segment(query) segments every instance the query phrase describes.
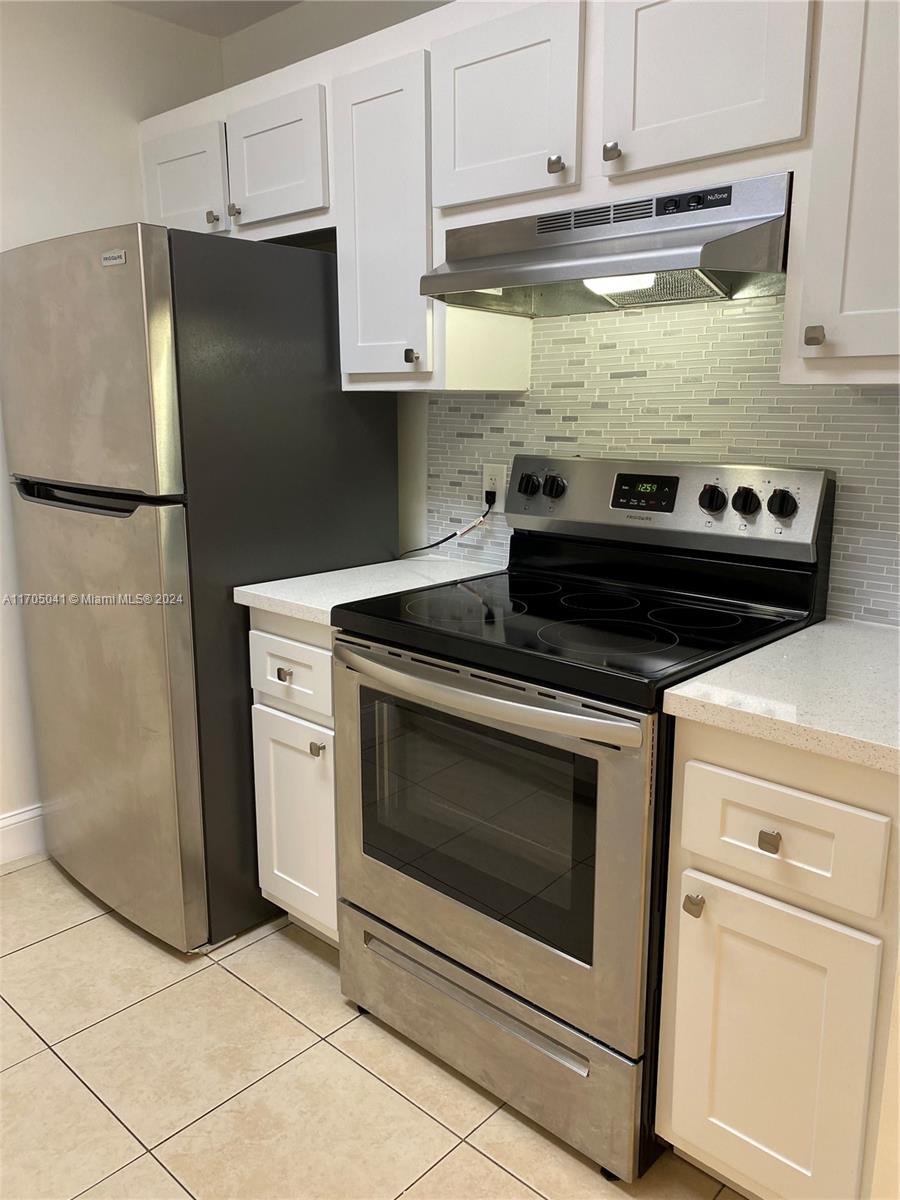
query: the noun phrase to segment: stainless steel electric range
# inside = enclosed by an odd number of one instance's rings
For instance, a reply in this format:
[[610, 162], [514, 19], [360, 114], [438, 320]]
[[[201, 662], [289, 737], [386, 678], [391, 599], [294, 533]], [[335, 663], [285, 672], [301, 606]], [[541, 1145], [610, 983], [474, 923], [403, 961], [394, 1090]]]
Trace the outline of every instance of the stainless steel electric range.
[[494, 574], [336, 607], [335, 690], [342, 988], [346, 995], [627, 1181], [642, 1173], [661, 1149], [653, 1133], [660, 964], [672, 725], [661, 710], [664, 688], [822, 618], [825, 609], [834, 484], [825, 472], [801, 469], [516, 456], [505, 508], [512, 535], [508, 568]]

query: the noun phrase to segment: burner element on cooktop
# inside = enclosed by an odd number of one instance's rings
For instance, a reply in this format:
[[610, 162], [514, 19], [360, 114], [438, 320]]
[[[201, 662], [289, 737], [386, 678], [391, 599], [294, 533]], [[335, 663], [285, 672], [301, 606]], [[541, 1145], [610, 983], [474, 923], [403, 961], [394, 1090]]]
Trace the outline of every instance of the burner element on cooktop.
[[634, 597], [614, 592], [592, 591], [571, 593], [562, 596], [561, 603], [564, 607], [597, 612], [608, 612], [623, 611], [639, 607], [640, 601]]
[[531, 597], [552, 595], [558, 593], [562, 590], [561, 585], [548, 580], [525, 577], [510, 576], [508, 582], [508, 588], [510, 596], [519, 597]]
[[676, 629], [705, 630], [718, 630], [736, 627], [742, 622], [742, 617], [738, 614], [723, 610], [680, 606], [671, 606], [654, 609], [648, 615], [650, 620], [665, 626], [670, 626]]
[[451, 592], [424, 593], [413, 597], [405, 603], [406, 613], [419, 620], [431, 623], [453, 625], [461, 623], [468, 624], [492, 623], [499, 619], [514, 616], [525, 612], [527, 607], [523, 602], [513, 599], [488, 600], [467, 589], [457, 589]]
[[555, 622], [542, 627], [537, 634], [539, 640], [548, 645], [580, 657], [594, 654], [608, 657], [620, 657], [652, 654], [664, 651], [678, 643], [678, 636], [670, 630], [636, 621], [595, 619], [587, 619]]

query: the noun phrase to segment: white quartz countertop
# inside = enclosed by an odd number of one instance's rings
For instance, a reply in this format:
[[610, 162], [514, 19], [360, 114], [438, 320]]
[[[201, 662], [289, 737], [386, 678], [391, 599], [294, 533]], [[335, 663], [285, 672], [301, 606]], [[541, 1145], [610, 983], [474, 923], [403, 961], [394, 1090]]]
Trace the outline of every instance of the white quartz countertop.
[[898, 773], [900, 734], [898, 715], [898, 676], [900, 657], [900, 630], [888, 626], [831, 618], [786, 637], [670, 689], [665, 695], [664, 710], [676, 716], [890, 772]]
[[503, 569], [495, 564], [434, 556], [424, 556], [243, 586], [234, 589], [234, 602], [253, 608], [326, 625], [331, 625], [330, 613], [335, 606], [391, 593], [493, 573]]

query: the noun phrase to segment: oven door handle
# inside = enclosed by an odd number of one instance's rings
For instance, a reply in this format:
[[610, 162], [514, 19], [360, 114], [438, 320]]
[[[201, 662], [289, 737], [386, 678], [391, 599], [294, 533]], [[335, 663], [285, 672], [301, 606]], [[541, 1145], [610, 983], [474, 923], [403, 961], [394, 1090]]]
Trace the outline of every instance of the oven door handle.
[[376, 683], [410, 698], [444, 706], [465, 717], [480, 717], [547, 733], [628, 748], [639, 748], [643, 741], [642, 728], [637, 723], [607, 715], [594, 714], [538, 703], [524, 696], [514, 700], [502, 694], [502, 690], [480, 681], [467, 680], [465, 688], [442, 680], [443, 670], [405, 661], [402, 670], [386, 665], [381, 655], [336, 643], [333, 656], [341, 664]]

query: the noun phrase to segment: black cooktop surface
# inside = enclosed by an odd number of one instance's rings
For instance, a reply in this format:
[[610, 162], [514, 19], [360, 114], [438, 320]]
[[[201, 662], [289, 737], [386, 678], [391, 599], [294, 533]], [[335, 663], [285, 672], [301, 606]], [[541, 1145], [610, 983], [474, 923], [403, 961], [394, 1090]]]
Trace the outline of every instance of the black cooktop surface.
[[335, 609], [331, 620], [346, 632], [382, 638], [400, 645], [489, 669], [500, 670], [584, 692], [651, 706], [658, 688], [685, 677], [799, 626], [798, 616], [729, 601], [710, 602], [656, 590], [510, 570], [491, 575], [363, 601]]

